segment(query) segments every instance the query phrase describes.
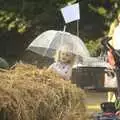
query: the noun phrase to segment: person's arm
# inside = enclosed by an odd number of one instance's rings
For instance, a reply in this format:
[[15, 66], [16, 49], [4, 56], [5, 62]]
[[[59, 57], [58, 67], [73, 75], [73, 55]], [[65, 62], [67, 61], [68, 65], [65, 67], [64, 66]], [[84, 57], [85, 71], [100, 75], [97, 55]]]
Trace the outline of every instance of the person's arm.
[[116, 49], [120, 49], [120, 26], [116, 27], [116, 28], [113, 35], [113, 38], [114, 42], [113, 40], [114, 44], [114, 48]]
[[55, 71], [54, 68], [56, 64], [57, 63], [55, 63], [51, 64], [48, 68], [47, 71]]
[[108, 34], [109, 37], [112, 37], [114, 32], [115, 27], [115, 23], [113, 22], [110, 26], [110, 28]]

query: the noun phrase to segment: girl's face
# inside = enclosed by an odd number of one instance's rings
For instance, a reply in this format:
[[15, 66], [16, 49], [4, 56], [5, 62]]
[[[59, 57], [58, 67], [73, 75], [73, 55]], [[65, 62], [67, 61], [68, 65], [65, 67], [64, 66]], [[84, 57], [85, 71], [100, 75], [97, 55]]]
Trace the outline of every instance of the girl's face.
[[60, 54], [60, 61], [64, 63], [71, 63], [72, 59], [73, 61], [74, 55], [72, 53], [65, 51], [61, 51]]

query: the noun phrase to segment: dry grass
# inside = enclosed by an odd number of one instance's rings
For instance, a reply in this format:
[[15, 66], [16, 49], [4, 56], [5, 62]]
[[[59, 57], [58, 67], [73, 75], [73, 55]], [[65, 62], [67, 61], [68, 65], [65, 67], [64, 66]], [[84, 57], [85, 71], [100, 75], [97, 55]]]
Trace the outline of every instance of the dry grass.
[[79, 88], [78, 88], [69, 81], [65, 81], [55, 74], [51, 72], [49, 72], [44, 69], [39, 69], [34, 66], [30, 65], [21, 64], [17, 64], [15, 68], [7, 71], [1, 72], [0, 73], [0, 111], [1, 109], [0, 115], [0, 119], [4, 120], [6, 116], [6, 120], [86, 120], [86, 111], [84, 103], [84, 92]]

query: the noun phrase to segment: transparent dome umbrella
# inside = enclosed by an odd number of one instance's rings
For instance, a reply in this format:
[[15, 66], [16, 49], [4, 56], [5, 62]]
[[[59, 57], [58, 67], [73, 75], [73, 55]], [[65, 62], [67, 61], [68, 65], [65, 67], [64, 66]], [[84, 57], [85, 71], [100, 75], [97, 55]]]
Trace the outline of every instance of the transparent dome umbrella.
[[82, 40], [78, 37], [70, 33], [62, 31], [51, 30], [47, 30], [49, 31], [46, 31], [41, 34], [33, 40], [33, 42], [29, 45], [27, 49], [28, 49], [33, 52], [38, 53], [36, 54], [46, 56], [52, 58], [53, 58], [55, 54], [56, 50], [58, 50], [61, 46], [66, 45], [70, 45], [68, 44], [72, 45], [72, 50], [71, 48], [69, 52], [71, 52], [76, 55], [79, 56], [83, 57], [86, 56], [86, 57], [90, 56], [89, 53], [89, 52], [86, 47]]

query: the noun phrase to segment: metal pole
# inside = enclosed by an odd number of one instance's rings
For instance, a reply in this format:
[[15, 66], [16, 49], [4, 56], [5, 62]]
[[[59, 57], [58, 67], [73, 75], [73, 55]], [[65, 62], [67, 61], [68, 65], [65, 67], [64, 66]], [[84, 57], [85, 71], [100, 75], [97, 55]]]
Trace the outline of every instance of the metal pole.
[[77, 20], [77, 35], [79, 38], [79, 20]]
[[64, 32], [66, 31], [66, 27], [68, 26], [64, 25], [63, 33]]

